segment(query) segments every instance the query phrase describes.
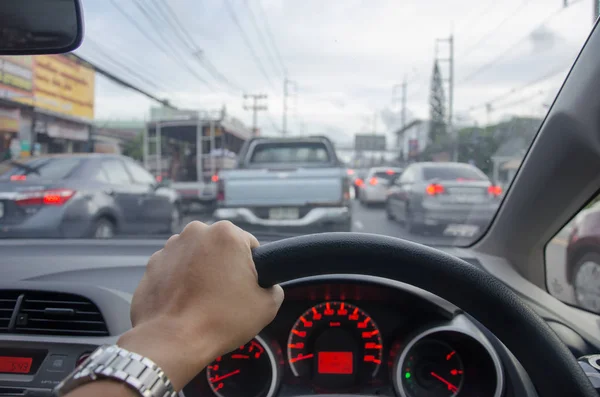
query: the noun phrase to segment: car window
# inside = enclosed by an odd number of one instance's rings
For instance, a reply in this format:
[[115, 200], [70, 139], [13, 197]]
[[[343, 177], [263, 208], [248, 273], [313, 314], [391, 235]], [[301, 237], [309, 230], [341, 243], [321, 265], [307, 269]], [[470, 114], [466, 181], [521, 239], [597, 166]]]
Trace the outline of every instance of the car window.
[[4, 162], [0, 167], [0, 180], [58, 180], [63, 179], [69, 175], [80, 163], [82, 159], [74, 158], [38, 158], [27, 161]]
[[487, 180], [487, 177], [481, 172], [474, 167], [462, 166], [461, 167], [440, 165], [438, 166], [428, 166], [423, 169], [423, 175], [425, 180], [431, 180], [435, 179], [446, 180]]
[[119, 185], [126, 185], [131, 183], [131, 179], [128, 174], [122, 161], [117, 159], [112, 159], [108, 160], [105, 160], [102, 162], [102, 166], [106, 173], [109, 181], [111, 183]]
[[281, 143], [263, 144], [257, 145], [252, 154], [250, 162], [255, 164], [264, 163], [326, 163], [330, 162], [330, 157], [325, 144], [317, 142], [299, 142], [297, 143]]
[[398, 184], [403, 184], [410, 183], [414, 182], [414, 175], [415, 173], [414, 168], [410, 168], [406, 170], [405, 170], [401, 176], [397, 181]]
[[142, 167], [131, 161], [126, 161], [125, 163], [127, 168], [131, 174], [132, 180], [133, 178], [134, 183], [146, 185], [152, 185], [156, 183], [155, 178]]
[[600, 194], [595, 199], [577, 213], [553, 238], [545, 247], [546, 284], [549, 292], [559, 300], [586, 310], [600, 314]]
[[92, 171], [91, 176], [92, 179], [99, 182], [108, 183], [110, 182], [104, 167], [98, 167]]
[[374, 172], [373, 176], [379, 179], [381, 179], [389, 182], [390, 181], [394, 180], [399, 174], [399, 172], [389, 169], [391, 170], [379, 171]]

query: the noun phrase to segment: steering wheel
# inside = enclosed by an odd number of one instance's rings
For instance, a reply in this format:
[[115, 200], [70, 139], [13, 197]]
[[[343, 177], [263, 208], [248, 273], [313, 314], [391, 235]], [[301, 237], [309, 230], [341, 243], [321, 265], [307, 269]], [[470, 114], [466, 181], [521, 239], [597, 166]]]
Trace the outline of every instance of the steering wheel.
[[516, 357], [528, 373], [540, 396], [598, 397], [597, 393], [569, 350], [547, 324], [513, 292], [497, 279], [472, 265], [459, 259], [429, 247], [399, 239], [376, 235], [348, 233], [325, 233], [297, 237], [273, 242], [255, 249], [253, 255], [261, 286], [266, 287], [279, 283], [305, 277], [326, 274], [359, 274], [382, 277], [407, 283], [437, 295], [456, 305], [474, 317], [499, 338]]

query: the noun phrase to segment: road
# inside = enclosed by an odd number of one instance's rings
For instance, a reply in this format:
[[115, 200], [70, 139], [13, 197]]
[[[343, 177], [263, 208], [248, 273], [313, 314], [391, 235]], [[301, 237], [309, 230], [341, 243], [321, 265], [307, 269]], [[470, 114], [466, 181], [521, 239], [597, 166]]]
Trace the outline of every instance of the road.
[[[352, 231], [354, 232], [379, 234], [396, 237], [418, 242], [427, 245], [441, 246], [446, 245], [467, 245], [470, 241], [467, 239], [463, 239], [452, 237], [421, 235], [416, 235], [408, 233], [401, 223], [394, 221], [387, 220], [383, 206], [364, 207], [354, 200], [352, 201], [353, 218], [353, 224]], [[196, 213], [185, 218], [183, 224], [186, 224], [193, 220], [198, 220], [211, 223], [213, 220], [209, 213]]]

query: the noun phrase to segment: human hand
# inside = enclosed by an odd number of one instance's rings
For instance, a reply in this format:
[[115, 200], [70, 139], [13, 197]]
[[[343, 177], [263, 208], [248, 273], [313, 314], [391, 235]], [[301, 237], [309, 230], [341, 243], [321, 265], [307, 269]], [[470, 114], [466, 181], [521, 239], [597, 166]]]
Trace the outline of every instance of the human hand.
[[277, 285], [268, 289], [261, 288], [258, 284], [258, 277], [250, 249], [260, 246], [255, 237], [228, 222], [218, 222], [210, 226], [197, 222], [192, 222], [185, 227], [181, 234], [172, 236], [163, 249], [155, 253], [149, 260], [146, 271], [133, 297], [131, 309], [131, 318], [134, 328], [122, 335], [118, 343], [121, 347], [149, 358], [163, 369], [178, 391], [215, 358], [247, 343], [272, 321], [283, 301], [284, 296], [282, 288]]

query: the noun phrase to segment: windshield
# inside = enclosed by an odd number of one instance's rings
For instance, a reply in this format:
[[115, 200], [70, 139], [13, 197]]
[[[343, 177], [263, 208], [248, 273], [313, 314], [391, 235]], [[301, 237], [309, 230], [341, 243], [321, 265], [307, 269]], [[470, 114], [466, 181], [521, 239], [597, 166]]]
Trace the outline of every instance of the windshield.
[[488, 179], [483, 173], [476, 169], [467, 166], [461, 167], [430, 166], [423, 169], [424, 180], [431, 180], [435, 179], [446, 180], [455, 180], [459, 181], [472, 180], [479, 181]]
[[[584, 1], [377, 0], [299, 1], [252, 0], [106, 1], [82, 0], [86, 22], [85, 42], [73, 54], [0, 57], [0, 238], [119, 238], [166, 239], [193, 219], [211, 223], [226, 219], [254, 233], [261, 242], [299, 234], [346, 231], [382, 234], [434, 246], [469, 246], [487, 231], [545, 116], [592, 27], [591, 7]], [[35, 202], [18, 200], [35, 187]], [[77, 219], [78, 227], [69, 229], [67, 219]]]

